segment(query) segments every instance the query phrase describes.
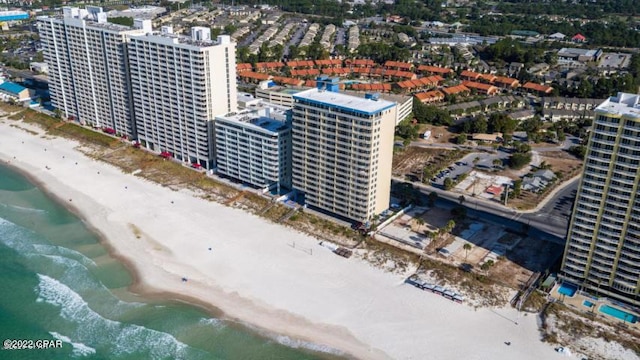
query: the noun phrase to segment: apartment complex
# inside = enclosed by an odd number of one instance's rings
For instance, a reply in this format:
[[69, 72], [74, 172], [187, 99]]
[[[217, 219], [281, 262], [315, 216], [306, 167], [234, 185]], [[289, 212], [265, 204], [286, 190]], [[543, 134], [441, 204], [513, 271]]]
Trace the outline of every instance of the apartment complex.
[[271, 190], [279, 193], [284, 190], [291, 190], [291, 128], [287, 121], [285, 109], [271, 106], [260, 106], [262, 107], [243, 110], [236, 114], [216, 117], [215, 122], [215, 143], [217, 172], [221, 175], [232, 178], [265, 190]]
[[217, 40], [210, 39], [210, 28], [193, 27], [191, 37], [174, 35], [170, 27], [163, 27], [162, 32], [131, 37], [128, 49], [130, 68], [133, 106], [135, 110], [135, 122], [138, 138], [142, 146], [154, 151], [167, 152], [180, 161], [198, 164], [207, 169], [212, 168], [214, 160], [213, 127], [212, 120], [218, 115], [237, 111], [235, 47], [229, 36], [218, 36]]
[[596, 108], [594, 122], [587, 149], [584, 168], [570, 224], [565, 252], [562, 265], [562, 277], [567, 281], [572, 282], [593, 292], [623, 300], [640, 306], [640, 187], [640, 95], [620, 93], [615, 97], [611, 97]]
[[[144, 34], [145, 29], [135, 29], [125, 26], [108, 23], [106, 15], [101, 8], [89, 6], [85, 9], [64, 7], [62, 17], [38, 17], [39, 32], [44, 51], [44, 57], [49, 67], [49, 87], [52, 103], [65, 118], [96, 127], [105, 127], [114, 129], [116, 133], [135, 137], [135, 131], [132, 122], [131, 96], [128, 79], [127, 56], [126, 46], [129, 36]], [[150, 22], [145, 24], [150, 27]]]
[[292, 126], [293, 149], [292, 164], [294, 189], [302, 195], [307, 205], [342, 217], [350, 220], [365, 221], [387, 209], [389, 205], [394, 132], [397, 107], [395, 103], [371, 96], [367, 98], [348, 95], [332, 91], [338, 89], [325, 88], [324, 83], [320, 81], [317, 88], [299, 92], [293, 95]]

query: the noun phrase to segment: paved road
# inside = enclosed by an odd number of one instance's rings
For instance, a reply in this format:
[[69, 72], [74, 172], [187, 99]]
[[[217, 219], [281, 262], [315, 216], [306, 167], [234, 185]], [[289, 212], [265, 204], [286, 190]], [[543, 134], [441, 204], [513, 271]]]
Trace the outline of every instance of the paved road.
[[[530, 213], [519, 212], [514, 209], [506, 207], [494, 201], [487, 200], [465, 196], [465, 200], [462, 204], [478, 217], [485, 218], [499, 217], [507, 220], [511, 223], [528, 224], [532, 229], [544, 234], [552, 235], [555, 241], [562, 241], [566, 235], [570, 212], [578, 185], [578, 181], [575, 181], [558, 192], [538, 211]], [[415, 183], [414, 186], [418, 187], [425, 195], [435, 191], [438, 194], [439, 198], [458, 203], [461, 194], [445, 191], [441, 189], [426, 185]], [[396, 178], [395, 181], [402, 181], [402, 179]]]

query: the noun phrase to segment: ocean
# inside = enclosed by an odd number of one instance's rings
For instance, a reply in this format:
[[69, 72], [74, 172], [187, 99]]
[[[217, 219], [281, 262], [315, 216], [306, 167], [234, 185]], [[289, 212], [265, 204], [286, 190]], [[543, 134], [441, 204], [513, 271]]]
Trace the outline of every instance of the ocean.
[[[170, 300], [146, 299], [127, 290], [132, 281], [132, 276], [122, 264], [110, 256], [95, 234], [90, 231], [80, 219], [56, 202], [22, 175], [0, 164], [0, 334], [3, 340], [55, 340], [54, 346], [46, 349], [0, 350], [0, 359], [236, 359], [246, 360], [279, 359], [285, 360], [338, 359], [343, 356], [320, 346], [291, 339], [287, 337], [263, 333], [244, 325], [214, 317], [198, 307]], [[34, 347], [45, 343], [33, 342]]]

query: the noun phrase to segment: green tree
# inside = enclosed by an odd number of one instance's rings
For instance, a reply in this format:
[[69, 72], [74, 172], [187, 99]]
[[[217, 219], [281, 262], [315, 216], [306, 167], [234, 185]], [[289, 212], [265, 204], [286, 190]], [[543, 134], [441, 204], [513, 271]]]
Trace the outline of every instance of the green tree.
[[449, 177], [448, 177], [444, 179], [443, 185], [445, 190], [449, 190], [453, 188], [454, 186], [455, 185], [453, 180]]
[[586, 154], [586, 147], [582, 145], [577, 145], [570, 147], [568, 151], [575, 156], [580, 159], [584, 159], [584, 158]]
[[531, 153], [515, 153], [510, 156], [509, 161], [509, 166], [514, 169], [519, 170], [517, 169], [521, 169], [526, 166], [531, 162]]
[[469, 251], [472, 249], [472, 245], [468, 242], [463, 245], [463, 249], [465, 250], [465, 263], [467, 260]]

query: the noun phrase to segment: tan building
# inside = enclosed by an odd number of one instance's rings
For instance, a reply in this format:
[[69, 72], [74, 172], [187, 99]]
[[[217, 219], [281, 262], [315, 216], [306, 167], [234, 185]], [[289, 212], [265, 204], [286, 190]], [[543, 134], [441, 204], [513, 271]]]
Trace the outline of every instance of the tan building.
[[310, 207], [331, 213], [343, 218], [363, 222], [369, 220], [389, 207], [394, 132], [397, 107], [396, 103], [372, 97], [356, 97], [324, 89], [322, 82], [317, 88], [300, 92], [293, 95], [294, 102], [292, 122], [293, 152], [293, 186], [296, 191], [304, 196], [305, 203]]
[[640, 225], [637, 221], [640, 217], [640, 192], [638, 188], [640, 177], [640, 94], [618, 93], [616, 97], [611, 97], [596, 108], [593, 125], [588, 142], [583, 171], [569, 227], [561, 275], [562, 279], [599, 296], [607, 296], [640, 306]]

